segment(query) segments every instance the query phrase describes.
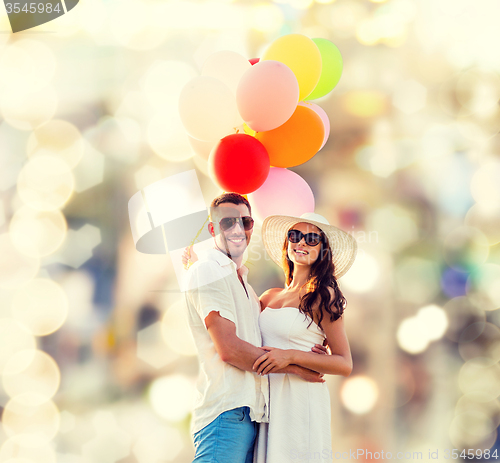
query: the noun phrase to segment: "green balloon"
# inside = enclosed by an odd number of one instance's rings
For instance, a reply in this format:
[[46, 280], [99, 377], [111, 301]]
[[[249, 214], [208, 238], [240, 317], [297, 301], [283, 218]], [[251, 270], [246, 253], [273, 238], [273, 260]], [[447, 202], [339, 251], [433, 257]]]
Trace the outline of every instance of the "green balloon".
[[304, 100], [311, 100], [319, 98], [327, 94], [332, 91], [339, 81], [342, 73], [343, 66], [343, 62], [341, 54], [338, 48], [329, 40], [321, 38], [312, 39], [317, 46], [321, 54], [322, 62], [322, 70], [318, 83], [311, 93]]

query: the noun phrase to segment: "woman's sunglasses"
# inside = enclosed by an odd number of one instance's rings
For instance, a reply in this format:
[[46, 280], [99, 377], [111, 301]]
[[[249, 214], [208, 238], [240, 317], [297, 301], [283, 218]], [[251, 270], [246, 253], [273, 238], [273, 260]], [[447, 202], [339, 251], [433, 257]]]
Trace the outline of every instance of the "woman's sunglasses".
[[300, 230], [290, 229], [287, 235], [290, 242], [295, 244], [300, 242], [303, 237], [306, 244], [310, 246], [317, 246], [321, 241], [321, 235], [315, 233], [311, 233], [303, 234]]
[[220, 228], [222, 231], [226, 231], [230, 229], [236, 225], [238, 222], [242, 228], [246, 231], [248, 231], [252, 229], [254, 225], [254, 220], [249, 216], [245, 216], [243, 217], [226, 217], [220, 220], [219, 223]]

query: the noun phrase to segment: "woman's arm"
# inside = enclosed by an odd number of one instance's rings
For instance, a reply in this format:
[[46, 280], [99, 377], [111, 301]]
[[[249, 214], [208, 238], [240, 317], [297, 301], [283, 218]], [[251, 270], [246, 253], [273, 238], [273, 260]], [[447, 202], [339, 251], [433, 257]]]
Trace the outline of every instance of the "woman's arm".
[[323, 320], [322, 324], [331, 350], [331, 355], [319, 355], [312, 352], [306, 352], [292, 349], [284, 350], [265, 346], [262, 348], [269, 351], [257, 359], [252, 368], [259, 374], [267, 374], [291, 364], [295, 364], [323, 374], [332, 374], [345, 376], [349, 376], [352, 370], [352, 359], [349, 345], [345, 331], [343, 317], [342, 317], [333, 322]]

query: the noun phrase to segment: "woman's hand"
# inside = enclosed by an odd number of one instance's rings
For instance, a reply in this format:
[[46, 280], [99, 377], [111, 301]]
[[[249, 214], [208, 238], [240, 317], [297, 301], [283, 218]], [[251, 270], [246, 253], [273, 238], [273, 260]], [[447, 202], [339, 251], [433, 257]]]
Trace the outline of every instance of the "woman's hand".
[[276, 370], [284, 368], [293, 363], [293, 350], [286, 350], [265, 346], [261, 348], [269, 352], [259, 357], [255, 362], [252, 369], [258, 373], [256, 374], [263, 375], [268, 374]]

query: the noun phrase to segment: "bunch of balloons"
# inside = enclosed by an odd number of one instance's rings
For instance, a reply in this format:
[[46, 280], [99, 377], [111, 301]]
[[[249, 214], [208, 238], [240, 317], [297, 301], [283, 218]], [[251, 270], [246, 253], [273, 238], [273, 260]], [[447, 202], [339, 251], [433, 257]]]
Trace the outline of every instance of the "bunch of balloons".
[[[234, 51], [216, 52], [205, 61], [200, 76], [189, 82], [182, 90], [179, 101], [180, 116], [194, 151], [208, 160], [211, 178], [224, 190], [244, 194], [253, 193], [252, 201], [260, 218], [276, 212], [276, 207], [288, 203], [287, 214], [296, 215], [314, 211], [314, 198], [308, 185], [301, 177], [286, 168], [302, 164], [312, 158], [325, 144], [329, 136], [330, 126], [327, 115], [321, 107], [309, 101], [325, 96], [338, 84], [342, 71], [342, 57], [337, 47], [330, 41], [320, 38], [311, 39], [301, 34], [291, 34], [280, 37], [270, 44], [261, 58], [248, 60]], [[284, 213], [282, 206], [278, 213]]]

